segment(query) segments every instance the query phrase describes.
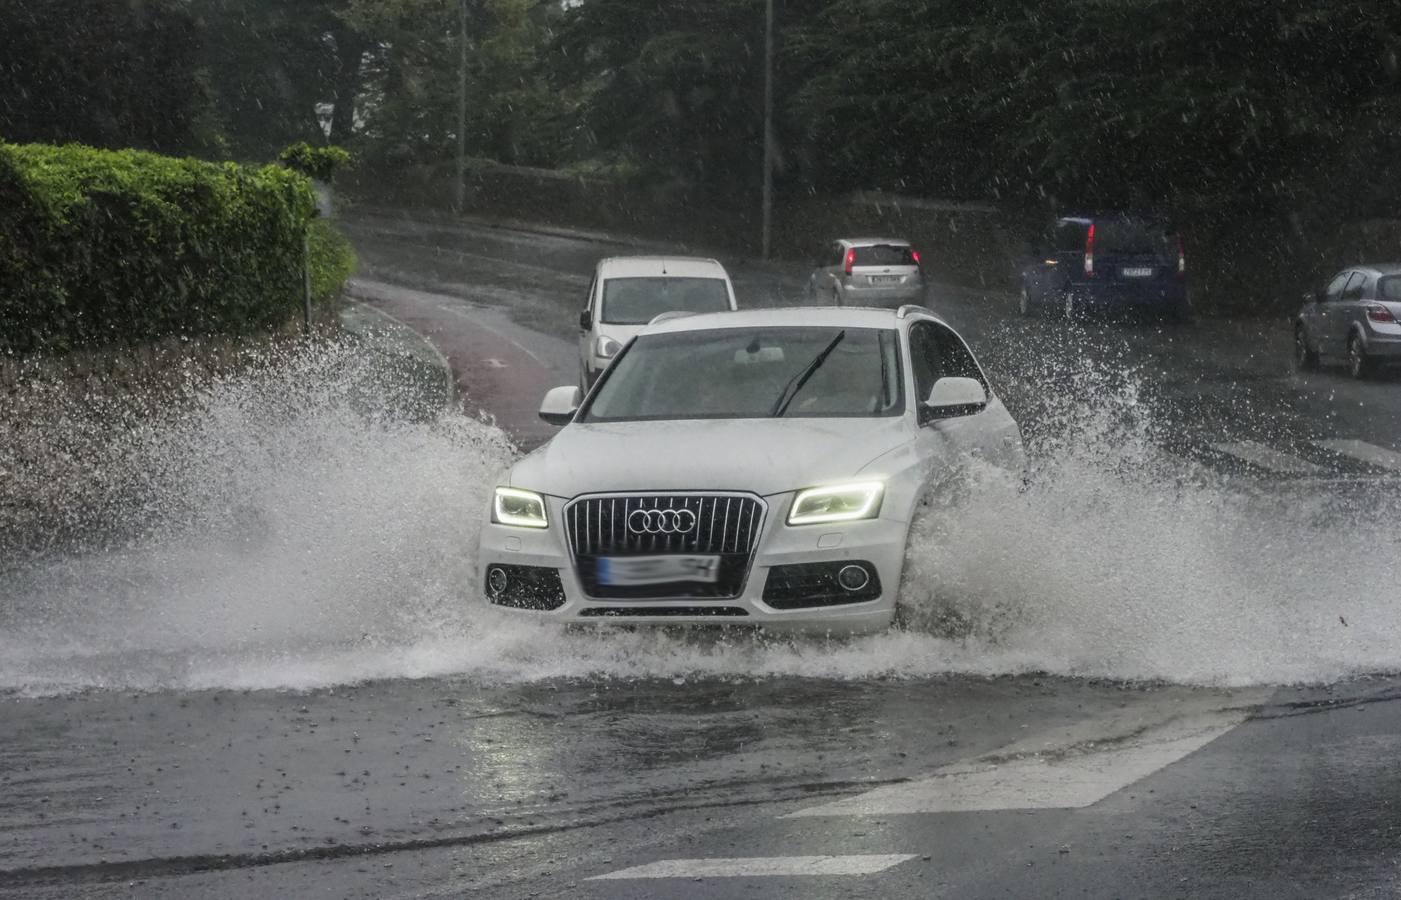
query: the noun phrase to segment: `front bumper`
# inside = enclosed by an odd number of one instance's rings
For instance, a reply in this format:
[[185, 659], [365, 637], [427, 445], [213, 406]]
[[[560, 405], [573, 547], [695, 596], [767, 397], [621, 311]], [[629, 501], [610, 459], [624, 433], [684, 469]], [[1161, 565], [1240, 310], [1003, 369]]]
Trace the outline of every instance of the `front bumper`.
[[[731, 598], [597, 599], [587, 596], [567, 546], [562, 524], [564, 502], [550, 497], [551, 527], [534, 531], [484, 522], [479, 542], [477, 588], [486, 603], [492, 603], [485, 579], [492, 566], [529, 566], [558, 571], [564, 599], [557, 609], [544, 610], [498, 607], [504, 612], [564, 623], [596, 624], [707, 624], [840, 632], [866, 632], [886, 629], [893, 617], [904, 557], [908, 524], [886, 518], [828, 525], [788, 527], [783, 520], [789, 497], [769, 498], [768, 513], [740, 594]], [[777, 566], [846, 561], [862, 561], [875, 569], [882, 590], [877, 598], [850, 603], [779, 610], [762, 599], [771, 569]]]

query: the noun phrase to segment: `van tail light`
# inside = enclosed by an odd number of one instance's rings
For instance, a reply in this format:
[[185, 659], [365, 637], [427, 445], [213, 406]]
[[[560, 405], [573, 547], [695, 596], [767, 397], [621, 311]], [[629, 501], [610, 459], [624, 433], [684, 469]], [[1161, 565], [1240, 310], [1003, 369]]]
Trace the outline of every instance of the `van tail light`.
[[1084, 274], [1088, 277], [1092, 277], [1094, 273], [1094, 255], [1095, 233], [1095, 224], [1091, 223], [1088, 227], [1086, 234], [1084, 256]]
[[922, 260], [917, 250], [911, 248], [910, 252], [914, 264], [922, 270]]
[[1369, 304], [1366, 309], [1366, 313], [1368, 320], [1372, 322], [1394, 324], [1397, 322], [1391, 311], [1385, 306], [1380, 304]]
[[844, 267], [845, 274], [850, 275], [852, 274], [856, 256], [854, 248], [852, 248], [847, 251], [845, 258]]
[[1185, 276], [1186, 269], [1185, 248], [1183, 238], [1179, 235], [1177, 238], [1177, 275], [1181, 277]]

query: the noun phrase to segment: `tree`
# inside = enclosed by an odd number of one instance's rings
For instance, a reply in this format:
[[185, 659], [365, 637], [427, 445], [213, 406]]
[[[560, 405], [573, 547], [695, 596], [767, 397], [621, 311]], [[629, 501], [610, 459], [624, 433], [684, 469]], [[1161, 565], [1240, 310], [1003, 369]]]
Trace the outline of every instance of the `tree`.
[[344, 142], [351, 139], [366, 41], [344, 17], [350, 0], [194, 0], [192, 7], [202, 25], [203, 47], [201, 56], [233, 154], [242, 158], [267, 159], [288, 143], [298, 140]]
[[80, 142], [107, 148], [132, 147], [170, 152], [196, 152], [217, 146], [217, 123], [200, 57], [199, 23], [182, 0], [10, 0], [0, 6], [0, 137], [17, 142]]
[[554, 83], [585, 92], [580, 111], [583, 152], [628, 160], [653, 180], [672, 182], [681, 187], [705, 186], [729, 195], [756, 191], [762, 148], [763, 5], [749, 0], [695, 0], [684, 4], [642, 0], [595, 0], [576, 5], [567, 12], [551, 52]]

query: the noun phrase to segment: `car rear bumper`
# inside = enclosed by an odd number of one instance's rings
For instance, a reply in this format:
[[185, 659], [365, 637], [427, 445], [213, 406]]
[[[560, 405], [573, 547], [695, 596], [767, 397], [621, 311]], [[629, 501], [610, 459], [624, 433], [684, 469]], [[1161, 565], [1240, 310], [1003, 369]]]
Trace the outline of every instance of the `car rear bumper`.
[[1170, 311], [1185, 308], [1188, 304], [1188, 294], [1186, 284], [1180, 281], [1137, 284], [1105, 281], [1099, 282], [1086, 281], [1071, 284], [1069, 290], [1077, 304], [1083, 309], [1111, 310], [1153, 310]]
[[[742, 626], [844, 633], [877, 631], [890, 626], [903, 565], [907, 524], [884, 519], [825, 526], [790, 527], [771, 517], [765, 525], [739, 595], [730, 598], [596, 599], [586, 595], [556, 516], [549, 529], [531, 530], [484, 523], [479, 543], [477, 587], [486, 602], [509, 613], [562, 623], [585, 624], [692, 624]], [[778, 598], [771, 590], [769, 603], [764, 596], [776, 567], [827, 563], [862, 564], [872, 569], [880, 591], [874, 598], [851, 601], [837, 593], [837, 602], [801, 606], [811, 599]], [[520, 603], [514, 595], [494, 592], [487, 581], [493, 567], [513, 567], [511, 573], [539, 569], [549, 581], [551, 595], [540, 602]]]
[[842, 288], [840, 292], [840, 302], [845, 306], [862, 307], [893, 308], [908, 304], [922, 304], [925, 298], [925, 286], [922, 282], [917, 284], [900, 286], [891, 288], [860, 288], [848, 286]]
[[1374, 332], [1365, 336], [1365, 348], [1367, 357], [1389, 363], [1396, 363], [1401, 362], [1401, 335], [1390, 335], [1378, 334]]

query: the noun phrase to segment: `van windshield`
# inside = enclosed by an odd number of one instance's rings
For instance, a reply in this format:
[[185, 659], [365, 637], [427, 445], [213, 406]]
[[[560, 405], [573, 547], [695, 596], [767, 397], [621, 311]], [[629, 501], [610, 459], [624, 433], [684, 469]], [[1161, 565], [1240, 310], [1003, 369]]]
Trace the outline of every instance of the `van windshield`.
[[599, 318], [603, 323], [631, 325], [648, 323], [657, 316], [669, 312], [716, 312], [730, 309], [729, 296], [725, 281], [717, 278], [651, 276], [643, 277], [611, 278], [605, 281]]

